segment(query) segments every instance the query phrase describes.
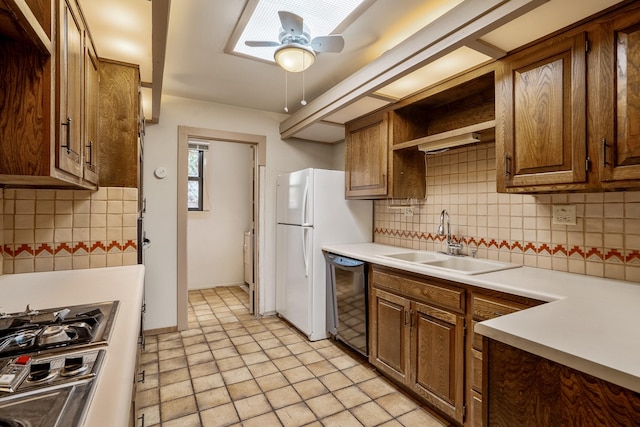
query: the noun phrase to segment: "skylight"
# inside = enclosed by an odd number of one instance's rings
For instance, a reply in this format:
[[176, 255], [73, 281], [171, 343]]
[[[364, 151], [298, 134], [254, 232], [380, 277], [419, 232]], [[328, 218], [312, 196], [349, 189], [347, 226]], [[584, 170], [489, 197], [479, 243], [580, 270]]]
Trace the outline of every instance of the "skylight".
[[303, 18], [305, 24], [308, 28], [312, 38], [330, 34], [335, 31], [346, 18], [366, 0], [316, 0], [312, 1], [296, 0], [257, 0], [257, 4], [240, 35], [233, 48], [232, 52], [274, 62], [273, 56], [276, 47], [249, 47], [245, 45], [245, 41], [268, 41], [279, 42], [279, 34], [281, 30], [281, 25], [278, 15], [278, 11], [287, 11], [298, 15]]

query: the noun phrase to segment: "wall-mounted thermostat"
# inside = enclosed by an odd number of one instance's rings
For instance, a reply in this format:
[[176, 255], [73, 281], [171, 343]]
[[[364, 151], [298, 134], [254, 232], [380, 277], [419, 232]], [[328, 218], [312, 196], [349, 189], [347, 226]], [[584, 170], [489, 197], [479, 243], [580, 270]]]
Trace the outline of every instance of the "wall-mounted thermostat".
[[167, 172], [166, 168], [162, 167], [159, 167], [154, 170], [154, 175], [159, 179], [163, 179], [167, 176]]

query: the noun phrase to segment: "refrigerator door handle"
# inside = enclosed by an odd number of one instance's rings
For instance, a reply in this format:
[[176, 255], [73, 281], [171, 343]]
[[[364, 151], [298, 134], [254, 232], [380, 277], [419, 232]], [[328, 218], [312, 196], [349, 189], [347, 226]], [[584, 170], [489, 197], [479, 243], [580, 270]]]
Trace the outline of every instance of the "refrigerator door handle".
[[305, 268], [305, 277], [309, 277], [309, 263], [307, 245], [308, 247], [308, 233], [309, 229], [305, 227], [302, 227], [302, 246], [303, 256]]
[[302, 206], [301, 216], [302, 216], [301, 220], [301, 224], [304, 226], [309, 225], [308, 221], [307, 220], [308, 203], [309, 183], [309, 176], [306, 176], [305, 185], [303, 193]]

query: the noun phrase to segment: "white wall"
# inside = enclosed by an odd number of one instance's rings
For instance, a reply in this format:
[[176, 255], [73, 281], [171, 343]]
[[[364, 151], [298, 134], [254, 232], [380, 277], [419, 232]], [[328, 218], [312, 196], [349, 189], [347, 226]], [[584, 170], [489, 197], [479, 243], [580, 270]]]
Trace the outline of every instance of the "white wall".
[[[145, 141], [144, 195], [147, 199], [147, 210], [145, 224], [147, 236], [152, 242], [146, 253], [146, 300], [147, 304], [146, 329], [154, 329], [177, 326], [177, 234], [176, 216], [177, 202], [177, 138], [179, 125], [253, 134], [266, 136], [266, 156], [265, 213], [263, 234], [265, 249], [261, 256], [263, 275], [260, 279], [262, 288], [260, 312], [265, 313], [275, 311], [275, 181], [278, 171], [291, 171], [309, 167], [332, 168], [334, 156], [334, 145], [293, 141], [281, 141], [279, 134], [279, 124], [286, 116], [279, 114], [181, 98], [163, 95], [160, 124], [148, 125]], [[153, 172], [160, 165], [167, 169], [167, 177], [161, 180], [154, 177]]]
[[344, 141], [333, 145], [333, 150], [332, 169], [339, 170], [344, 170], [345, 166], [345, 146]]
[[204, 211], [189, 211], [187, 221], [188, 289], [200, 289], [223, 285], [242, 284], [244, 280], [243, 257], [243, 233], [249, 229], [251, 217], [251, 145], [239, 143], [216, 141], [209, 141], [209, 149], [206, 153], [204, 189], [209, 197], [203, 197], [206, 203]]

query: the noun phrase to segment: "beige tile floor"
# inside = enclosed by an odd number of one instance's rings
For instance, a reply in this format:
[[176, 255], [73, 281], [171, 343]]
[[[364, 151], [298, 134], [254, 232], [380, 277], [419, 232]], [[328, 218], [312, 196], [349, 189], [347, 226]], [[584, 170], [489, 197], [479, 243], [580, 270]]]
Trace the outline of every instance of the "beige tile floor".
[[377, 374], [367, 363], [353, 357], [330, 340], [310, 342], [285, 322], [276, 317], [256, 318], [248, 312], [248, 296], [241, 287], [220, 287], [189, 292], [189, 330], [147, 337], [146, 349], [141, 358], [142, 367], [145, 371], [145, 383], [139, 384], [137, 394], [138, 416], [144, 415], [144, 426], [245, 426], [249, 427], [294, 426], [403, 426], [440, 427], [444, 425]]

